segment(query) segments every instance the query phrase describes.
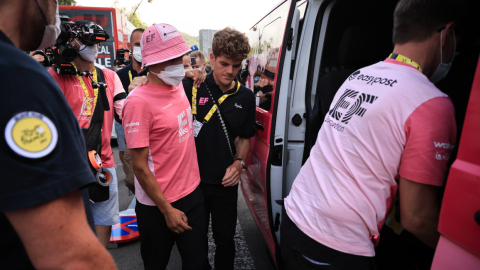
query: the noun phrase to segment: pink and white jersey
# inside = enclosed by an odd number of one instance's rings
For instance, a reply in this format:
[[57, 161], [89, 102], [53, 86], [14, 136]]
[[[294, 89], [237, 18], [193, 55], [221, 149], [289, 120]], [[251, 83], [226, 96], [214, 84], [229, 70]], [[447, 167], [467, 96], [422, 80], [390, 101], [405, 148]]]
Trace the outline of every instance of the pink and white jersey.
[[[89, 96], [89, 100], [87, 101], [83, 88], [79, 81], [77, 76], [71, 75], [58, 75], [51, 67], [48, 71], [58, 83], [65, 97], [78, 121], [81, 128], [88, 128], [94, 112], [94, 110], [92, 110], [90, 117], [87, 112], [87, 102], [91, 104], [91, 108], [94, 108], [94, 91], [91, 80], [87, 77], [82, 77], [84, 83], [88, 90]], [[125, 91], [121, 82], [118, 76], [115, 72], [105, 68], [106, 69], [102, 69], [105, 77], [105, 82], [107, 85], [107, 97], [109, 101], [110, 111], [105, 111], [101, 134], [102, 140], [102, 149], [101, 154], [102, 166], [105, 168], [110, 168], [115, 166], [114, 158], [110, 144], [114, 118], [114, 112], [121, 116], [125, 99], [121, 99], [114, 102], [114, 96], [125, 94]]]
[[428, 185], [443, 186], [446, 178], [447, 164], [456, 139], [456, 126], [453, 106], [450, 99], [430, 82], [427, 77], [411, 66], [390, 59], [356, 71], [347, 79], [337, 92], [322, 126], [309, 158], [300, 171], [285, 202], [287, 214], [301, 231], [316, 241], [333, 249], [346, 253], [364, 256], [375, 256], [374, 246], [369, 237], [377, 236], [395, 199], [398, 184], [396, 180], [399, 176], [412, 181]]
[[[123, 121], [128, 149], [149, 147], [148, 165], [156, 179], [166, 199], [171, 203], [180, 199], [193, 192], [200, 182], [200, 178], [193, 132], [193, 122], [190, 104], [185, 94], [182, 83], [177, 87], [165, 87], [148, 83], [133, 90], [126, 100], [123, 112]], [[155, 206], [155, 204], [144, 191], [135, 176], [135, 194], [140, 203], [147, 205]]]

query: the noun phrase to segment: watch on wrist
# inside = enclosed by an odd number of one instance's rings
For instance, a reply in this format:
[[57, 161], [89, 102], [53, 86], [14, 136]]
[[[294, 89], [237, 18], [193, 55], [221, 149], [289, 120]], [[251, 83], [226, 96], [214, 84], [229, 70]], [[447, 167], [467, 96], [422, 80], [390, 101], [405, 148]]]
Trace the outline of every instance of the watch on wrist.
[[244, 159], [238, 158], [236, 160], [240, 161], [240, 162], [243, 167], [243, 169], [246, 169], [245, 164], [246, 163], [242, 160]]

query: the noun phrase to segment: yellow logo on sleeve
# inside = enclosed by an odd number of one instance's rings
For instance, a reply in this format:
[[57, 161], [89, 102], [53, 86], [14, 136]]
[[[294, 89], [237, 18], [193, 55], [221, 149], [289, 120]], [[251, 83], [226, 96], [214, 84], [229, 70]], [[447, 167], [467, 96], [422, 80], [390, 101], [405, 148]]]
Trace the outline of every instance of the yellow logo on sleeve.
[[20, 113], [11, 118], [7, 124], [5, 131], [5, 138], [8, 144], [13, 151], [22, 156], [29, 158], [41, 158], [51, 153], [57, 144], [58, 136], [57, 129], [51, 120], [45, 116], [39, 113], [30, 111]]

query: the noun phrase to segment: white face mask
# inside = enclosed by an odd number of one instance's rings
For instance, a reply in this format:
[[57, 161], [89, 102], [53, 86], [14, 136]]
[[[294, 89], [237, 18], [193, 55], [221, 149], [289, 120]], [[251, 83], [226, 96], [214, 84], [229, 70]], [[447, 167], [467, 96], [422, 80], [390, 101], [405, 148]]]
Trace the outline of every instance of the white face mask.
[[139, 47], [133, 47], [133, 57], [134, 57], [136, 61], [141, 63], [143, 59], [141, 52], [141, 48]]
[[456, 45], [456, 40], [454, 31], [453, 29], [454, 43], [454, 53], [451, 60], [447, 65], [447, 63], [443, 63], [442, 39], [444, 30], [442, 30], [441, 37], [440, 41], [441, 61], [437, 69], [433, 75], [429, 78], [430, 81], [435, 84], [445, 78], [449, 71], [451, 67], [455, 57]]
[[178, 86], [184, 78], [185, 74], [185, 72], [183, 68], [183, 64], [179, 64], [177, 65], [173, 65], [166, 67], [164, 71], [162, 71], [158, 74], [150, 70], [151, 73], [157, 75], [165, 84], [173, 86]]
[[89, 62], [94, 62], [98, 55], [98, 45], [95, 45], [97, 44], [91, 46], [81, 45], [79, 44], [77, 40], [74, 41], [79, 45], [80, 45], [80, 48], [78, 51], [79, 55], [85, 60]]
[[[60, 26], [59, 8], [57, 3], [56, 8], [56, 14], [55, 21], [54, 25], [49, 25], [47, 21], [46, 20], [47, 25], [45, 27], [43, 38], [40, 45], [39, 45], [38, 49], [43, 49], [52, 46], [55, 42], [61, 31]], [[43, 12], [40, 8], [40, 10], [43, 15]]]

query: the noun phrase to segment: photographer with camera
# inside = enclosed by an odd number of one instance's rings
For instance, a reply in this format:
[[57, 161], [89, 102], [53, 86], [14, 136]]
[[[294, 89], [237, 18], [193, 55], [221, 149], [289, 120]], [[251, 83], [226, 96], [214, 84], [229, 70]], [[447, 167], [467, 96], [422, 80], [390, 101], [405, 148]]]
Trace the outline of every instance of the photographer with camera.
[[190, 55], [190, 62], [193, 70], [194, 69], [199, 70], [203, 72], [205, 72], [206, 64], [205, 57], [201, 50], [198, 50], [193, 52]]
[[[94, 62], [98, 55], [99, 43], [108, 39], [108, 34], [98, 25], [88, 21], [76, 21], [63, 24], [66, 33], [61, 35], [62, 40], [67, 41], [64, 45], [69, 51], [67, 55], [75, 58], [71, 47], [79, 54], [71, 64], [77, 75], [60, 75], [69, 73], [70, 69], [66, 70], [52, 68], [48, 71], [58, 83], [66, 99], [78, 120], [79, 125], [83, 129], [89, 155], [89, 159], [98, 183], [92, 186], [89, 190], [96, 230], [101, 243], [107, 248], [110, 239], [111, 227], [119, 222], [118, 190], [113, 154], [110, 144], [114, 111], [121, 116], [126, 94], [116, 73], [106, 68], [102, 69], [95, 67]], [[90, 153], [95, 150], [97, 155]], [[53, 60], [59, 62], [63, 60]]]
[[82, 188], [95, 182], [85, 158], [85, 145], [82, 133], [74, 116], [58, 86], [44, 68], [23, 51], [31, 51], [52, 45], [60, 32], [59, 25], [58, 6], [54, 0], [38, 0], [24, 1], [2, 0], [0, 14], [0, 79], [2, 92], [9, 92], [0, 101], [0, 125], [2, 137], [0, 141], [0, 156], [2, 168], [0, 199], [0, 264], [3, 269], [116, 269], [114, 261], [108, 252], [95, 237], [91, 209], [87, 191]]
[[116, 59], [114, 63], [114, 66], [113, 67], [115, 72], [119, 71], [120, 70], [125, 67], [126, 67], [126, 64], [121, 62], [121, 60]]

